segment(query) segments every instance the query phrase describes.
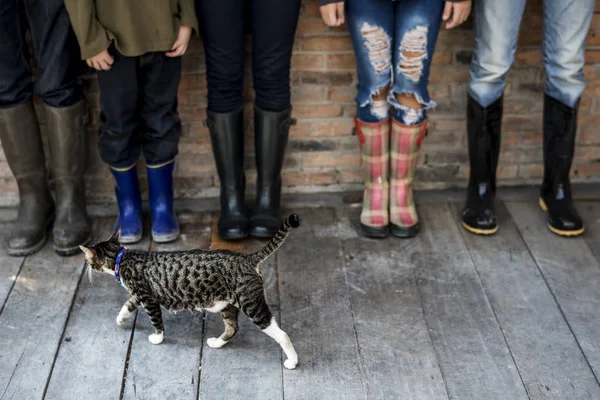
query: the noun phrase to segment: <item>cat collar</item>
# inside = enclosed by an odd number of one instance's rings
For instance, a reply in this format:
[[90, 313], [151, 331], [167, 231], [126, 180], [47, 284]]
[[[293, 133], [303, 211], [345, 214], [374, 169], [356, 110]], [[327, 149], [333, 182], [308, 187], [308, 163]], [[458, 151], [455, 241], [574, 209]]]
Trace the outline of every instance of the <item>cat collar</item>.
[[122, 248], [118, 253], [116, 258], [114, 271], [114, 275], [115, 279], [122, 287], [124, 286], [120, 279], [120, 272], [119, 274], [120, 268], [120, 264], [124, 255], [127, 250], [127, 248]]

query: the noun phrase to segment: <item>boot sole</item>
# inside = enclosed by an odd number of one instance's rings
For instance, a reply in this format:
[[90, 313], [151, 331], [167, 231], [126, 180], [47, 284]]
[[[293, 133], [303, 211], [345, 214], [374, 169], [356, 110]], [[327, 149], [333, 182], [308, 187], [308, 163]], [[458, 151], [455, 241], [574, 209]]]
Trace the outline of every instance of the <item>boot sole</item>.
[[[572, 237], [579, 236], [583, 234], [586, 228], [582, 228], [578, 230], [569, 231], [558, 229], [552, 226], [548, 223], [547, 222], [547, 226], [550, 231], [557, 235], [564, 237]], [[543, 212], [548, 212], [548, 208], [544, 200], [540, 197], [539, 199], [538, 197], [538, 203]]]
[[381, 239], [386, 238], [389, 234], [389, 226], [377, 227], [372, 227], [364, 225], [361, 222], [361, 228], [363, 236], [368, 237], [366, 238]]
[[172, 242], [176, 240], [180, 237], [181, 233], [179, 229], [176, 232], [168, 234], [162, 235], [157, 235], [153, 233], [152, 234], [152, 238], [154, 242], [159, 243], [168, 243]]
[[86, 240], [84, 242], [72, 247], [65, 248], [54, 245], [54, 249], [55, 253], [61, 256], [72, 256], [81, 253], [81, 251], [79, 247], [80, 245], [85, 246], [89, 244], [91, 240], [91, 233]]
[[47, 241], [48, 237], [48, 233], [53, 223], [55, 216], [53, 212], [48, 219], [45, 226], [44, 231], [45, 233], [42, 239], [37, 243], [35, 245], [25, 249], [12, 249], [7, 246], [7, 255], [15, 257], [19, 257], [31, 255], [37, 252], [43, 248]]
[[483, 236], [489, 236], [494, 234], [498, 231], [499, 227], [499, 226], [494, 227], [496, 228], [490, 229], [485, 229], [475, 228], [470, 226], [463, 221], [461, 221], [462, 226], [468, 231], [475, 234]]
[[37, 252], [43, 248], [47, 240], [47, 235], [43, 235], [45, 236], [37, 243], [35, 245], [25, 249], [15, 249], [7, 248], [7, 254], [10, 256], [15, 257], [19, 257], [28, 256], [33, 254]]
[[119, 239], [120, 243], [125, 244], [132, 244], [140, 242], [143, 237], [143, 235], [144, 234], [140, 233], [134, 236], [121, 236]]
[[392, 224], [391, 223], [390, 229], [392, 236], [397, 238], [406, 239], [410, 238], [415, 237], [419, 234], [420, 230], [420, 225], [418, 222], [417, 224], [409, 227], [402, 227]]

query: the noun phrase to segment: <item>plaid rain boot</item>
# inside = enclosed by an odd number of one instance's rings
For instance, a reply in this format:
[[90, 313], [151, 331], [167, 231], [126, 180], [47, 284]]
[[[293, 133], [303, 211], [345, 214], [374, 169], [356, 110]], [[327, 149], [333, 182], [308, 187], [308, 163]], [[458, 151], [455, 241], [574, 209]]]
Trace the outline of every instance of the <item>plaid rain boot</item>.
[[406, 238], [415, 236], [420, 231], [420, 225], [413, 198], [412, 184], [422, 141], [427, 133], [427, 120], [417, 125], [405, 125], [392, 118], [391, 153], [390, 206], [391, 234], [397, 237]]
[[389, 201], [388, 171], [389, 165], [389, 138], [390, 126], [389, 119], [374, 123], [367, 123], [355, 118], [355, 125], [356, 132], [360, 142], [365, 185], [363, 199], [363, 205], [360, 220], [362, 230], [365, 237], [378, 238], [386, 237], [389, 233], [389, 213], [388, 209]]

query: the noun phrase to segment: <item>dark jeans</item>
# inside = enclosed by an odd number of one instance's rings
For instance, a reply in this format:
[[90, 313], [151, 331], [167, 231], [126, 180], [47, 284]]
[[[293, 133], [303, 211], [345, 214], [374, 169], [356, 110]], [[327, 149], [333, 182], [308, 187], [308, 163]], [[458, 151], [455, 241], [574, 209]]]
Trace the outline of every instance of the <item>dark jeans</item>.
[[101, 95], [101, 122], [99, 143], [101, 156], [104, 162], [116, 168], [124, 168], [132, 166], [140, 157], [142, 149], [147, 165], [156, 165], [172, 160], [178, 152], [178, 145], [181, 132], [181, 126], [177, 111], [177, 92], [181, 77], [181, 58], [169, 58], [163, 53], [150, 53], [136, 57], [123, 56], [111, 47], [110, 52], [115, 57], [111, 70], [98, 72], [98, 79]]
[[197, 0], [196, 5], [206, 57], [208, 93], [208, 110], [220, 113], [231, 112], [243, 106], [242, 98], [245, 54], [245, 5], [248, 4], [252, 29], [252, 68], [257, 107], [264, 110], [277, 112], [285, 110], [291, 106], [290, 97], [290, 71], [291, 57], [301, 0]]
[[[35, 94], [39, 96], [49, 105], [55, 107], [68, 107], [78, 102], [82, 97], [82, 87], [79, 75], [82, 70], [79, 47], [62, 0], [0, 0], [0, 108], [7, 108], [28, 101]], [[23, 36], [28, 25], [30, 31], [33, 47], [33, 57], [39, 73], [34, 84], [31, 70], [28, 63], [28, 48]]]

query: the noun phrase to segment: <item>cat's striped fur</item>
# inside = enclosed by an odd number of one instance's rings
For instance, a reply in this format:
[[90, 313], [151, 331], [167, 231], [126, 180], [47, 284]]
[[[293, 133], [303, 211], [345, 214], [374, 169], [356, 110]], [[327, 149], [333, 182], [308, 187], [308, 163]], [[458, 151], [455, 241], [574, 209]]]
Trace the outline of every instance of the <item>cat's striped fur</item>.
[[[220, 312], [225, 324], [225, 330], [219, 338], [208, 339], [208, 345], [216, 348], [221, 347], [234, 336], [238, 329], [237, 318], [240, 309], [264, 332], [276, 340], [282, 347], [287, 356], [285, 366], [290, 369], [295, 368], [298, 360], [296, 353], [287, 334], [278, 327], [266, 302], [259, 265], [264, 261], [282, 245], [292, 228], [298, 227], [300, 222], [299, 217], [293, 213], [286, 219], [273, 239], [264, 247], [256, 253], [246, 254], [223, 250], [200, 250], [165, 252], [151, 252], [139, 250], [126, 250], [120, 265], [120, 278], [123, 285], [130, 292], [131, 297], [123, 306], [116, 321], [120, 325], [127, 321], [134, 310], [140, 305], [146, 310], [156, 331], [148, 339], [154, 344], [160, 344], [165, 336], [160, 306], [174, 312], [183, 310]], [[115, 260], [119, 251], [123, 248], [118, 242], [118, 230], [111, 238], [94, 246], [82, 248], [89, 266], [96, 271], [114, 274]]]

